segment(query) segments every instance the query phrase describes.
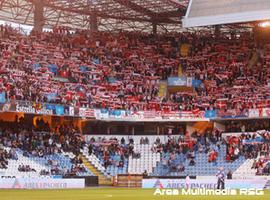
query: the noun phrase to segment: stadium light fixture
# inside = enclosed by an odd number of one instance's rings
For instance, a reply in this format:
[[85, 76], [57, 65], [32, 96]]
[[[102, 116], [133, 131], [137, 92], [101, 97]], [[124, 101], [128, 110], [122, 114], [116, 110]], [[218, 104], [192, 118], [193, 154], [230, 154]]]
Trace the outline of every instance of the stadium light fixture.
[[270, 27], [270, 21], [263, 21], [265, 22], [260, 22], [258, 25], [258, 26], [263, 28]]

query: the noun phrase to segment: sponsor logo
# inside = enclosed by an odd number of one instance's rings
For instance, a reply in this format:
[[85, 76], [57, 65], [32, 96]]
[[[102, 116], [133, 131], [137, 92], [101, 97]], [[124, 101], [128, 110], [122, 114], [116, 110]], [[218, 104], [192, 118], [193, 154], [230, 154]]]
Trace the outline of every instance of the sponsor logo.
[[10, 103], [5, 103], [2, 109], [4, 111], [10, 111], [11, 105]]
[[159, 179], [158, 178], [154, 185], [154, 188], [164, 188], [163, 185]]
[[248, 188], [247, 190], [246, 188], [238, 190], [236, 189], [221, 189], [223, 190], [215, 189], [200, 188], [192, 189], [164, 189], [158, 188], [154, 191], [153, 195], [158, 196], [176, 196], [181, 195], [186, 196], [191, 195], [210, 196], [233, 196], [237, 195], [250, 196], [260, 196], [264, 195], [264, 193], [263, 189]]
[[52, 115], [53, 113], [53, 111], [45, 108], [43, 108], [39, 106], [37, 107], [35, 104], [34, 106], [28, 105], [21, 105], [17, 104], [16, 106], [16, 110], [17, 112], [30, 113], [43, 114]]

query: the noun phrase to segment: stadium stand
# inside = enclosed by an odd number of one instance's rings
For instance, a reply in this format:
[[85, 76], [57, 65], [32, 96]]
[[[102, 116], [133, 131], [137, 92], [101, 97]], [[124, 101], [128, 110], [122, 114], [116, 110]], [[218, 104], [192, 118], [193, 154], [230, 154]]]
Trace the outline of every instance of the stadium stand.
[[[65, 135], [58, 135], [52, 132], [36, 132], [28, 126], [28, 128], [21, 126], [22, 120], [18, 123], [9, 123], [1, 122], [1, 136], [0, 140], [1, 150], [1, 166], [0, 164], [1, 171], [5, 176], [26, 177], [53, 176], [57, 176], [62, 177], [66, 175], [76, 175], [80, 176], [93, 175], [83, 164], [81, 159], [76, 150], [75, 146], [81, 142], [78, 135], [77, 136], [74, 129], [70, 131], [71, 137], [69, 138], [67, 130], [72, 127], [59, 127], [60, 134], [64, 129]], [[65, 139], [65, 144], [63, 141], [63, 136]]]
[[[259, 47], [254, 44], [251, 34], [243, 33], [238, 37], [230, 38], [224, 34], [217, 38], [212, 34], [199, 34], [183, 33], [174, 37], [162, 36], [141, 35], [134, 33], [122, 33], [116, 34], [100, 33], [91, 37], [84, 31], [70, 34], [47, 32], [25, 36], [2, 26], [1, 53], [1, 91], [5, 93], [6, 99], [11, 100], [54, 103], [82, 107], [120, 109], [136, 111], [141, 110], [208, 110], [219, 109], [221, 113], [226, 109], [235, 109], [237, 113], [243, 113], [249, 108], [263, 108], [269, 106], [269, 92], [267, 84], [267, 79], [269, 72], [267, 65], [268, 60], [267, 56], [268, 46]], [[158, 94], [160, 81], [165, 80], [169, 77], [178, 75], [179, 64], [181, 64], [185, 76], [193, 77], [201, 83], [195, 92], [183, 92], [171, 93], [168, 98]], [[179, 61], [178, 47], [183, 42], [190, 44], [190, 54]], [[248, 63], [255, 49], [259, 57], [252, 68], [248, 67]], [[171, 42], [166, 41], [171, 37]], [[256, 90], [256, 96], [253, 95]]]
[[[7, 26], [1, 26], [0, 31], [1, 35], [0, 44], [1, 57], [0, 92], [4, 92], [5, 98], [8, 102], [17, 101], [21, 102], [50, 103], [79, 107], [139, 111], [198, 111], [216, 110], [220, 115], [234, 109], [236, 115], [249, 112], [249, 109], [260, 109], [270, 107], [268, 78], [270, 74], [268, 53], [269, 45], [256, 46], [251, 34], [244, 32], [237, 36], [224, 34], [217, 37], [209, 32], [201, 33], [183, 33], [164, 36], [129, 32], [113, 33], [100, 32], [90, 36], [87, 32], [79, 31], [73, 33], [56, 31], [39, 33], [34, 32], [28, 36], [22, 34]], [[215, 175], [217, 167], [225, 167], [226, 173], [230, 171], [237, 176], [242, 176], [246, 170], [250, 168], [248, 176], [269, 174], [269, 157], [260, 155], [269, 153], [269, 133], [255, 132], [262, 129], [269, 130], [269, 123], [228, 122], [225, 128], [231, 132], [242, 132], [243, 135], [223, 137], [219, 130], [208, 130], [208, 126], [201, 130], [204, 134], [193, 133], [177, 136], [168, 135], [165, 140], [142, 138], [112, 137], [100, 138], [93, 136], [86, 143], [80, 131], [71, 126], [59, 126], [54, 130], [42, 121], [38, 121], [35, 127], [28, 127], [22, 119], [18, 119], [12, 124], [1, 124], [0, 151], [0, 171], [7, 176], [21, 176], [25, 177], [74, 175], [80, 176], [97, 175], [103, 183], [108, 183], [112, 177], [118, 175], [146, 173], [155, 176]], [[168, 94], [166, 82], [167, 78], [180, 75], [194, 78], [201, 83], [192, 91], [179, 91]], [[183, 44], [183, 56], [179, 57], [179, 47]], [[250, 130], [253, 134], [243, 134]]]
[[[214, 176], [217, 168], [224, 167], [226, 173], [232, 173], [234, 177], [252, 177], [262, 175], [269, 175], [269, 139], [270, 135], [268, 131], [261, 131], [245, 133], [231, 133], [224, 135], [220, 131], [216, 130], [212, 132], [208, 130], [203, 135], [196, 132], [190, 134], [183, 134], [179, 136], [111, 136], [109, 135], [105, 137], [95, 136], [83, 139], [83, 135], [72, 126], [58, 126], [56, 130], [50, 130], [45, 123], [39, 122], [38, 124], [43, 126], [36, 126], [27, 125], [21, 118], [16, 122], [1, 122], [0, 155], [0, 172], [2, 176], [13, 177], [51, 177], [60, 178], [68, 175], [87, 176], [98, 176], [101, 184], [107, 185], [111, 184], [111, 178], [119, 175], [138, 174], [148, 174], [152, 176], [166, 177], [173, 176]], [[65, 137], [65, 142], [60, 142], [61, 137]], [[43, 128], [50, 131], [46, 132], [42, 131]]]
[[270, 23], [270, 0], [75, 0], [22, 0], [12, 1], [0, 0], [0, 200], [63, 199], [67, 200], [102, 199], [120, 200], [193, 198], [204, 199], [250, 199], [268, 199], [270, 192]]

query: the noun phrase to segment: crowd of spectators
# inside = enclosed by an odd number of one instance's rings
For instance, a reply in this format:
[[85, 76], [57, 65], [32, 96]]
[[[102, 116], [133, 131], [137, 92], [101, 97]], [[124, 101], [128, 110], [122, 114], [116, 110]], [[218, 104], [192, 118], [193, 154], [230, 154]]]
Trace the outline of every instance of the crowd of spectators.
[[257, 171], [256, 170], [256, 175], [270, 175], [270, 159], [269, 154], [268, 156], [264, 156], [260, 157], [257, 161], [255, 158], [253, 165], [252, 164], [252, 169], [256, 169]]
[[11, 157], [9, 153], [5, 150], [1, 148], [0, 149], [0, 169], [7, 169], [8, 161], [8, 159], [12, 158]]
[[149, 140], [148, 137], [143, 138], [145, 137], [141, 137], [140, 142], [140, 144], [149, 144]]
[[87, 171], [84, 166], [83, 163], [82, 159], [78, 156], [77, 156], [71, 159], [71, 161], [72, 165], [70, 169], [65, 168], [61, 168], [60, 162], [59, 164], [56, 160], [50, 159], [49, 159], [47, 164], [50, 166], [50, 170], [42, 170], [40, 173], [40, 175], [54, 175], [71, 176], [76, 176], [76, 174], [81, 173], [86, 173]]
[[83, 164], [82, 158], [78, 156], [74, 157], [71, 161], [72, 163], [72, 167], [69, 173], [72, 174], [82, 173], [87, 172]]
[[130, 139], [127, 143], [123, 137], [120, 141], [116, 138], [110, 138], [109, 140], [104, 138], [100, 138], [97, 140], [93, 138], [91, 138], [89, 146], [88, 145], [89, 150], [89, 154], [93, 153], [102, 160], [103, 160], [103, 164], [106, 169], [109, 166], [115, 166], [121, 168], [125, 167], [124, 166], [125, 162], [127, 162], [129, 156], [137, 157], [141, 156], [138, 153], [134, 152], [134, 143], [133, 139]]
[[0, 142], [3, 146], [15, 148], [19, 148], [24, 151], [24, 156], [37, 156], [41, 157], [62, 152], [60, 151], [73, 152], [74, 154], [78, 154], [80, 150], [85, 143], [83, 137], [76, 127], [69, 125], [60, 125], [55, 128], [47, 132], [48, 127], [44, 126], [46, 130], [41, 130], [42, 126], [34, 126], [30, 124], [25, 123], [25, 120], [20, 119], [16, 122], [0, 122]]
[[[219, 150], [222, 144], [226, 146], [226, 157], [222, 158], [228, 162], [232, 162], [236, 160], [241, 156], [247, 159], [255, 159], [253, 167], [254, 168], [258, 169], [257, 174], [266, 174], [269, 169], [270, 136], [270, 133], [267, 131], [259, 131], [252, 133], [243, 133], [239, 135], [234, 135], [226, 136], [222, 137], [222, 132], [215, 130], [211, 132], [207, 130], [205, 134], [199, 134], [195, 132], [190, 136], [188, 135], [183, 135], [179, 137], [173, 137], [169, 139], [166, 143], [161, 143], [158, 138], [154, 143], [152, 149], [153, 152], [158, 152], [162, 154], [161, 164], [165, 168], [169, 167], [169, 169], [172, 173], [174, 171], [181, 172], [185, 171], [185, 166], [184, 164], [187, 160], [189, 166], [196, 166], [195, 157], [203, 154], [201, 153], [206, 153], [208, 162], [217, 165], [217, 159], [219, 156]], [[258, 156], [262, 156], [264, 158], [257, 161]]]
[[[191, 110], [199, 108], [203, 110], [210, 109], [237, 109], [242, 111], [247, 108], [264, 107], [269, 106], [269, 78], [268, 55], [269, 47], [266, 45], [262, 47], [255, 44], [251, 33], [242, 33], [238, 37], [222, 34], [218, 37], [209, 32], [199, 33], [184, 33], [153, 36], [145, 33], [126, 32], [112, 33], [100, 32], [91, 34], [84, 31], [77, 31], [73, 33], [67, 31], [61, 32], [57, 31], [38, 33], [33, 33], [29, 36], [23, 35], [9, 27], [1, 26], [0, 31], [2, 36], [0, 40], [0, 91], [5, 91], [7, 100], [18, 100], [40, 102], [46, 102], [84, 107], [135, 110]], [[178, 75], [179, 70], [183, 71], [183, 75], [193, 77], [202, 82], [194, 92], [173, 94], [168, 97], [160, 97], [158, 93], [160, 80], [165, 80], [169, 77]], [[183, 44], [189, 44], [189, 52], [186, 57], [180, 56], [179, 47]], [[253, 56], [255, 61], [251, 66]]]
[[161, 162], [164, 168], [170, 167], [169, 168], [170, 171], [174, 171], [181, 172], [185, 171], [185, 167], [184, 165], [185, 161], [188, 161], [188, 166], [192, 166], [196, 165], [195, 159], [196, 155], [201, 156], [204, 152], [208, 158], [208, 162], [212, 162], [215, 164], [216, 160], [218, 156], [218, 150], [223, 141], [220, 135], [219, 131], [214, 132], [217, 134], [212, 134], [208, 131], [204, 134], [200, 134], [195, 132], [189, 136], [189, 134], [183, 135], [179, 137], [170, 137], [166, 143], [161, 143], [159, 137], [154, 143], [152, 149], [153, 152], [158, 152], [162, 154], [162, 158]]
[[270, 149], [269, 145], [270, 143], [270, 133], [267, 131], [256, 131], [258, 132], [250, 133], [243, 133], [239, 136], [228, 136], [225, 140], [227, 149], [226, 154], [226, 159], [229, 163], [235, 160], [240, 156], [244, 156], [246, 158], [251, 159], [255, 159], [259, 156], [264, 155], [269, 155]]
[[253, 120], [233, 121], [227, 121], [225, 125], [225, 131], [228, 132], [232, 132], [230, 133], [237, 132], [243, 132], [241, 133], [248, 132], [255, 132], [258, 130], [270, 130], [270, 121], [267, 119], [251, 119]]
[[[256, 44], [251, 32], [247, 32], [238, 35], [238, 37], [228, 34], [221, 34], [217, 37], [215, 37], [211, 34], [208, 35], [204, 33], [200, 35], [194, 34], [190, 37], [191, 49], [191, 53], [182, 64], [186, 70], [186, 74], [202, 81], [202, 83], [197, 89], [197, 93], [200, 99], [202, 105], [218, 108], [222, 110], [231, 109], [235, 109], [241, 112], [248, 108], [259, 108], [269, 106], [269, 55], [269, 44], [261, 45]], [[193, 97], [192, 101], [196, 104], [196, 97]]]
[[25, 165], [21, 164], [20, 166], [19, 164], [18, 171], [21, 172], [36, 172], [36, 170], [32, 168], [28, 165]]
[[[9, 153], [5, 150], [1, 149], [0, 152], [0, 168], [7, 168], [8, 163], [7, 159], [12, 159], [17, 160], [18, 158], [16, 151], [21, 149], [23, 156], [30, 157], [36, 157], [45, 158], [50, 155], [60, 154], [63, 152], [71, 152], [78, 156], [80, 149], [85, 144], [84, 139], [80, 132], [76, 128], [71, 125], [65, 125], [57, 126], [54, 130], [50, 129], [48, 133], [48, 126], [41, 120], [35, 126], [25, 123], [24, 124], [25, 120], [22, 118], [14, 122], [6, 122], [0, 121], [0, 146], [10, 148]], [[50, 172], [42, 171], [41, 174], [45, 174], [49, 173], [53, 175], [62, 175], [68, 173], [75, 174], [78, 172], [86, 172], [81, 159], [77, 157], [71, 160], [72, 165], [72, 169], [61, 169], [60, 163], [55, 160], [48, 159], [48, 165], [52, 167]], [[18, 171], [30, 171], [28, 166], [20, 165]], [[43, 126], [46, 130], [41, 130]], [[24, 126], [19, 125], [23, 122]]]

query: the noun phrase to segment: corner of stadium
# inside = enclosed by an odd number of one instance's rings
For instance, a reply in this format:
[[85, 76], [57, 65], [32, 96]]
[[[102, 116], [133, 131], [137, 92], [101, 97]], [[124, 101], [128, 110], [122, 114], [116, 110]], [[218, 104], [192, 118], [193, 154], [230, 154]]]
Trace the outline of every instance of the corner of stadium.
[[174, 199], [191, 200], [214, 200], [218, 199], [259, 200], [270, 199], [270, 1], [261, 0], [55, 0], [0, 0], [0, 200], [7, 200], [142, 200]]

